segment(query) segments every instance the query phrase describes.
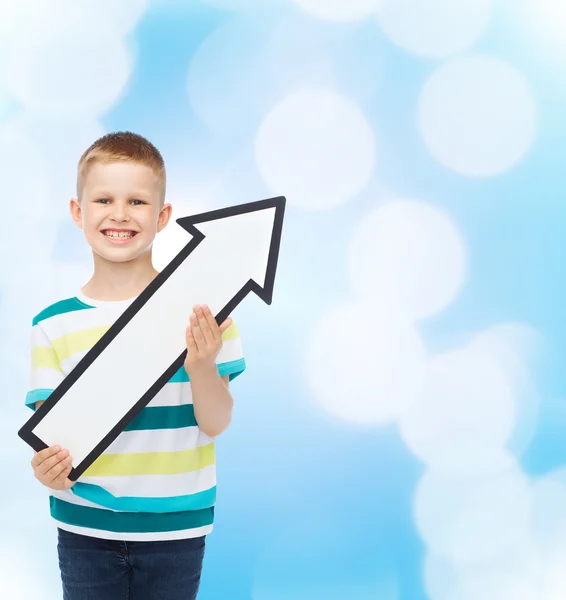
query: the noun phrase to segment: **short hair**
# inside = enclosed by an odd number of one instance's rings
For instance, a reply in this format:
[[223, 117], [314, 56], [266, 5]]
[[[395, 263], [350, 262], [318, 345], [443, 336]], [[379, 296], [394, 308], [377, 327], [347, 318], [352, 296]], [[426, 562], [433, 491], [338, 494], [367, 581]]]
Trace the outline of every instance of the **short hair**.
[[94, 163], [108, 163], [120, 161], [126, 161], [141, 164], [152, 168], [162, 188], [161, 201], [164, 202], [166, 183], [166, 171], [164, 161], [160, 152], [154, 145], [141, 135], [126, 131], [108, 133], [95, 141], [83, 154], [78, 162], [77, 183], [77, 194], [80, 198], [88, 170]]

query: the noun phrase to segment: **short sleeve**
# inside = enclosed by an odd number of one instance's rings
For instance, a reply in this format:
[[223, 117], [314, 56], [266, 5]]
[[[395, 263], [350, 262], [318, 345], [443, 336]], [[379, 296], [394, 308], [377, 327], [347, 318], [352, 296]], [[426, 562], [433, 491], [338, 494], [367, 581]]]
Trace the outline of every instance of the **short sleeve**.
[[246, 366], [242, 345], [239, 333], [234, 322], [223, 334], [222, 339], [223, 342], [222, 347], [216, 359], [217, 368], [220, 376], [229, 376], [229, 380], [231, 381], [245, 370]]
[[34, 410], [36, 402], [46, 400], [64, 379], [64, 374], [60, 365], [59, 359], [48, 337], [39, 324], [35, 324], [32, 328], [31, 335], [31, 369], [29, 386], [29, 390], [25, 399], [25, 404]]

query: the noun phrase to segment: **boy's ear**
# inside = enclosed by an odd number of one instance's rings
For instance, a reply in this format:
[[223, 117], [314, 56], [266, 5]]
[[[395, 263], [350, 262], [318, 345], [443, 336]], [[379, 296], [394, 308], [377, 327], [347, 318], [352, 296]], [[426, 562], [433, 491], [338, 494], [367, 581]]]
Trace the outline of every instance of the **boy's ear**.
[[73, 220], [78, 227], [82, 229], [82, 212], [78, 198], [71, 198], [69, 206], [71, 215]]
[[168, 223], [171, 217], [172, 213], [172, 205], [167, 203], [160, 209], [157, 226], [157, 231], [158, 233], [163, 230]]

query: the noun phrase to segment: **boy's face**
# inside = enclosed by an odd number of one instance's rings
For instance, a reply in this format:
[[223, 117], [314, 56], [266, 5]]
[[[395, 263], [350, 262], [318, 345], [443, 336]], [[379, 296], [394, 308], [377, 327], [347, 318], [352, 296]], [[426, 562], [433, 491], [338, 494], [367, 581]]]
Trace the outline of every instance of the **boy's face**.
[[155, 235], [167, 225], [171, 215], [171, 204], [161, 204], [161, 187], [153, 170], [148, 166], [130, 162], [115, 162], [110, 164], [96, 163], [88, 170], [83, 186], [81, 202], [72, 198], [70, 205], [71, 214], [75, 222], [83, 231], [87, 241], [95, 253], [111, 262], [126, 262], [134, 260], [150, 251]]

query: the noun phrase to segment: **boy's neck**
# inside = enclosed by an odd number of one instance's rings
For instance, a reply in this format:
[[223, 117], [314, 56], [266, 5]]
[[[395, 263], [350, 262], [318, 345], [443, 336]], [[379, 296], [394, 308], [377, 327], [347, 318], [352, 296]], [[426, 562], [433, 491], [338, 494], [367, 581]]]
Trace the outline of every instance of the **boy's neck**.
[[81, 288], [81, 292], [86, 296], [95, 300], [106, 301], [117, 301], [129, 299], [139, 295], [155, 277], [158, 273], [152, 265], [151, 260], [142, 262], [134, 261], [123, 263], [116, 263], [105, 261], [97, 261], [95, 256], [94, 273], [86, 285]]

